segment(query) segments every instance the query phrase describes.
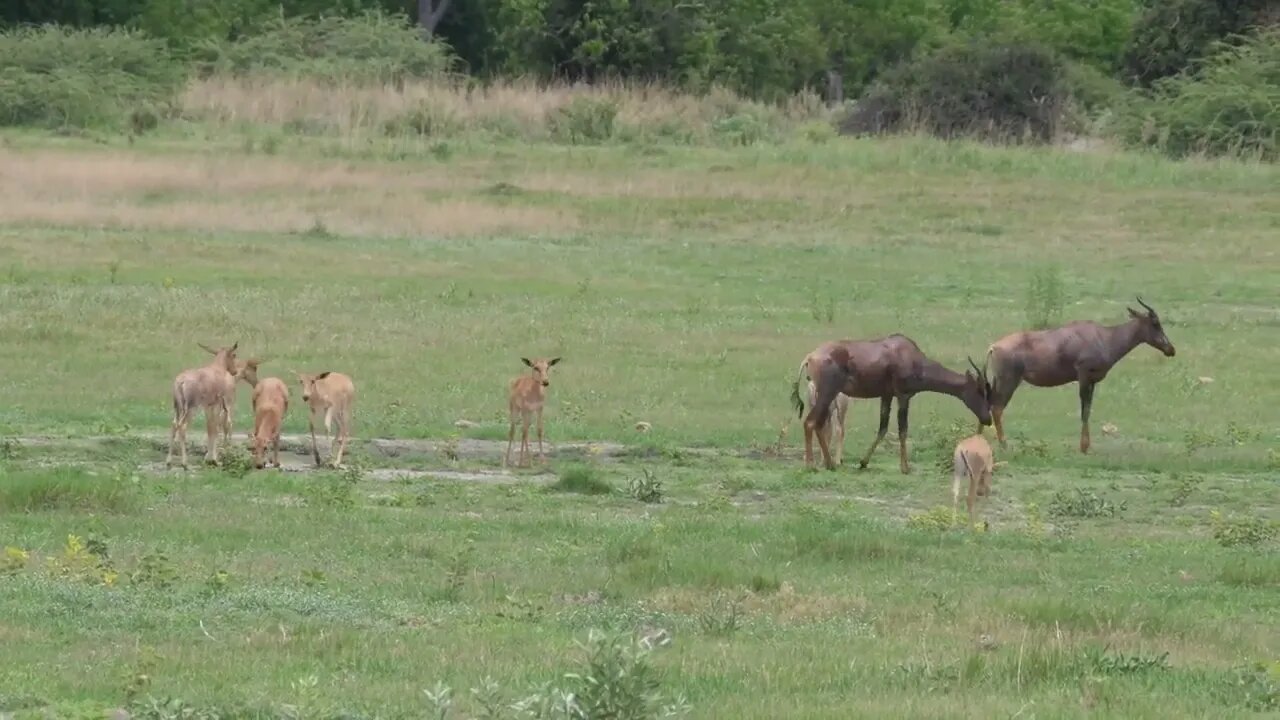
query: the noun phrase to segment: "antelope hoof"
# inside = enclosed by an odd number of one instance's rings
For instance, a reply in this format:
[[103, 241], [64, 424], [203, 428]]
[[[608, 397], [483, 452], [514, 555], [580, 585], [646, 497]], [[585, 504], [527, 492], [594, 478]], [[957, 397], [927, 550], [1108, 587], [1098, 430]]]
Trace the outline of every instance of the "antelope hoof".
[[868, 466], [868, 462], [866, 461], [860, 461], [859, 464], [859, 470], [865, 470]]

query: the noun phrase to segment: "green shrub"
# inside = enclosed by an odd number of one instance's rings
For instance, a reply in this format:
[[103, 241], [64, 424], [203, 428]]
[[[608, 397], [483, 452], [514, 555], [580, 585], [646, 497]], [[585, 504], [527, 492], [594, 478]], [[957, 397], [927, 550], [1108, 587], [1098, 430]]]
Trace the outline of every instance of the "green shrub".
[[1224, 518], [1218, 511], [1212, 511], [1211, 520], [1213, 537], [1224, 547], [1247, 546], [1255, 546], [1269, 542], [1280, 534], [1280, 524], [1261, 517], [1248, 516]]
[[356, 17], [281, 18], [270, 23], [262, 32], [232, 41], [206, 43], [193, 52], [200, 74], [227, 73], [236, 75], [273, 74], [310, 77], [335, 82], [371, 82], [398, 83], [410, 78], [432, 78], [448, 72], [451, 61], [447, 49], [440, 43], [422, 41], [419, 31], [404, 18], [372, 12]]
[[184, 79], [184, 69], [171, 58], [163, 43], [133, 31], [97, 28], [81, 30], [52, 26], [16, 29], [0, 34], [0, 125], [28, 125], [46, 127], [119, 127], [128, 122], [150, 128], [153, 120], [141, 116], [149, 113], [159, 115], [168, 111]]
[[1054, 517], [1063, 518], [1085, 518], [1114, 517], [1122, 514], [1125, 509], [1125, 505], [1123, 501], [1117, 504], [1088, 490], [1077, 488], [1073, 490], [1061, 490], [1055, 493], [1048, 506], [1049, 514]]
[[1193, 154], [1250, 156], [1270, 161], [1280, 159], [1280, 27], [1255, 34], [1234, 45], [1219, 43], [1198, 70], [1157, 81], [1151, 91], [1134, 91], [1118, 125], [1122, 138], [1131, 146], [1157, 147], [1175, 158]]
[[1241, 0], [1230, 2], [1215, 0], [1148, 0], [1146, 7], [1134, 24], [1122, 61], [1124, 75], [1130, 80], [1144, 86], [1150, 86], [1160, 79], [1175, 76], [1191, 68], [1195, 62], [1211, 52], [1214, 43], [1232, 35], [1244, 32], [1256, 23], [1265, 22], [1267, 10], [1274, 0]]
[[1001, 141], [1028, 137], [1041, 142], [1051, 141], [1064, 125], [1070, 106], [1065, 63], [1049, 50], [1027, 43], [984, 44], [972, 42], [944, 47], [934, 53], [891, 69], [861, 98], [841, 124], [841, 131], [847, 134], [876, 134], [918, 130], [943, 138], [972, 137]]

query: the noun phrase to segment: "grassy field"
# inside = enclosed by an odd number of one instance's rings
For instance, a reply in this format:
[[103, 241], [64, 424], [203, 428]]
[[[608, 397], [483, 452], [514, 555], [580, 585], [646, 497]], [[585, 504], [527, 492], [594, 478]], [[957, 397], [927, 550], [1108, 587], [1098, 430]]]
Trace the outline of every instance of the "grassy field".
[[[8, 133], [0, 147], [0, 547], [0, 714], [90, 718], [134, 700], [135, 717], [177, 717], [141, 707], [149, 696], [264, 717], [439, 717], [425, 690], [452, 687], [455, 717], [484, 716], [486, 677], [510, 700], [580, 669], [589, 631], [668, 638], [643, 659], [661, 674], [661, 694], [687, 701], [689, 717], [1258, 717], [1280, 713], [1280, 411], [1274, 387], [1280, 265], [1280, 172], [1275, 167], [905, 140], [800, 142], [733, 149], [620, 143], [600, 147], [324, 138], [196, 125], [132, 141]], [[895, 442], [885, 442], [867, 471], [803, 472], [788, 387], [804, 354], [823, 340], [904, 332], [950, 368], [1037, 319], [1121, 321], [1136, 294], [1160, 310], [1177, 358], [1138, 347], [1096, 390], [1092, 455], [1079, 455], [1077, 389], [1020, 389], [1005, 417], [1012, 439], [995, 479], [987, 534], [950, 527], [949, 449], [973, 423], [959, 401], [928, 394], [912, 402], [912, 474], [898, 474]], [[235, 342], [269, 374], [340, 369], [357, 382], [355, 463], [346, 472], [305, 472], [299, 392], [286, 422], [291, 472], [163, 471], [172, 376], [206, 358], [196, 345]], [[558, 355], [548, 412], [549, 468], [503, 473], [496, 466], [506, 436], [504, 383], [524, 369], [519, 357]], [[874, 437], [875, 404], [854, 403], [845, 453], [856, 457]], [[627, 487], [660, 480], [662, 503], [640, 502]], [[248, 389], [239, 389], [237, 443], [250, 423]], [[203, 452], [203, 421], [189, 435]]]

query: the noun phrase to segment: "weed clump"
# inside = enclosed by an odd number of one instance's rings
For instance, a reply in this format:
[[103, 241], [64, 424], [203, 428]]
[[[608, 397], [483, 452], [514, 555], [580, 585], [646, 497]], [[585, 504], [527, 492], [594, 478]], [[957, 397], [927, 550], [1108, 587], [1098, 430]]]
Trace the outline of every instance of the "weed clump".
[[628, 481], [627, 492], [633, 498], [644, 503], [660, 503], [664, 495], [662, 483], [650, 469], [642, 468], [642, 476], [632, 478]]
[[1078, 488], [1074, 490], [1059, 490], [1051, 500], [1048, 507], [1049, 513], [1052, 517], [1086, 518], [1115, 517], [1123, 513], [1125, 509], [1125, 502], [1115, 503], [1090, 491]]
[[1251, 516], [1224, 518], [1220, 512], [1215, 510], [1211, 514], [1211, 520], [1213, 536], [1220, 545], [1227, 547], [1261, 545], [1274, 539], [1280, 531], [1280, 525], [1265, 518]]
[[560, 472], [558, 480], [549, 486], [549, 490], [557, 492], [566, 492], [590, 495], [602, 495], [612, 493], [613, 489], [608, 482], [599, 477], [599, 471], [593, 466], [582, 464], [575, 464], [565, 468]]

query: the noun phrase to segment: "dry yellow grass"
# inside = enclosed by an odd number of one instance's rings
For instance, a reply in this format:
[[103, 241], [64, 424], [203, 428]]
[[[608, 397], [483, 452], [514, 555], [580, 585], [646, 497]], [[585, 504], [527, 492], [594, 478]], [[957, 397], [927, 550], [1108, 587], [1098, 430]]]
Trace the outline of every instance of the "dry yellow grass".
[[348, 164], [242, 156], [231, 158], [211, 156], [186, 157], [130, 155], [115, 151], [76, 154], [55, 150], [20, 152], [0, 149], [0, 223], [149, 230], [278, 232], [305, 231], [318, 224], [331, 231], [350, 236], [405, 236], [460, 237], [502, 234], [536, 234], [577, 229], [578, 221], [572, 210], [523, 206], [456, 197], [457, 192], [481, 188], [482, 181], [455, 170], [423, 172], [388, 167], [364, 169]]
[[182, 111], [191, 118], [223, 126], [251, 125], [292, 126], [314, 132], [344, 136], [386, 134], [388, 126], [413, 111], [426, 110], [445, 127], [482, 129], [525, 138], [546, 137], [550, 115], [579, 98], [611, 101], [617, 107], [616, 126], [633, 130], [652, 129], [704, 136], [715, 120], [747, 111], [781, 126], [826, 116], [826, 111], [817, 95], [801, 94], [778, 108], [749, 101], [719, 88], [701, 96], [680, 93], [655, 84], [540, 85], [531, 81], [500, 81], [479, 88], [462, 82], [435, 81], [413, 82], [400, 85], [334, 85], [309, 79], [212, 77], [192, 81], [181, 98]]

